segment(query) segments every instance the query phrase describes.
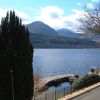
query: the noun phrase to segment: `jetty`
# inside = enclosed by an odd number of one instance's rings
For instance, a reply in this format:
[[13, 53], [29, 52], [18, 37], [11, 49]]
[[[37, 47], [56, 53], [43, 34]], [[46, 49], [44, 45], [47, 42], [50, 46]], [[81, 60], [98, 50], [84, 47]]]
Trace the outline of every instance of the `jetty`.
[[58, 75], [54, 75], [47, 77], [42, 78], [42, 79], [44, 82], [43, 86], [41, 87], [47, 87], [51, 85], [56, 85], [62, 82], [72, 82], [78, 78], [79, 76], [76, 74], [62, 74]]

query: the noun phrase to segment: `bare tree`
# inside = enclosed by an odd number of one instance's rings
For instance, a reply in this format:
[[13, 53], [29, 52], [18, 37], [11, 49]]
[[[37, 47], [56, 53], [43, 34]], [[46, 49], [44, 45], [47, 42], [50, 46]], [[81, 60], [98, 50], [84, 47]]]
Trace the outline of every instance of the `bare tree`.
[[79, 20], [81, 24], [80, 25], [79, 29], [84, 33], [88, 34], [89, 36], [89, 34], [92, 35], [100, 34], [100, 1], [99, 3], [94, 5], [93, 8], [88, 8], [90, 7], [85, 6], [85, 10], [82, 18]]
[[45, 83], [45, 81], [41, 75], [40, 73], [41, 69], [37, 67], [35, 71], [35, 73], [33, 77], [34, 83], [34, 95], [37, 95], [41, 93], [41, 89], [42, 89]]

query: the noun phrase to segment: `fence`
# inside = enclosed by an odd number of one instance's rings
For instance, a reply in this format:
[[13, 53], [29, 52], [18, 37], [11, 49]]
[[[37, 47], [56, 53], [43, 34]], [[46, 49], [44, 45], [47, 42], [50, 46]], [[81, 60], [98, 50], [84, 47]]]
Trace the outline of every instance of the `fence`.
[[67, 88], [58, 89], [50, 92], [46, 92], [42, 94], [37, 96], [33, 96], [33, 100], [56, 100], [62, 97], [63, 97], [68, 94], [71, 93], [71, 87], [65, 87]]

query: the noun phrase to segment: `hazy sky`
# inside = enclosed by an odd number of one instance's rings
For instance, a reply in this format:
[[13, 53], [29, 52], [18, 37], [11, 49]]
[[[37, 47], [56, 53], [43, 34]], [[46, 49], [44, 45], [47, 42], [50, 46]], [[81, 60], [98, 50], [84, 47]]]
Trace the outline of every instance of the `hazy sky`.
[[42, 21], [47, 24], [54, 28], [58, 29], [61, 28], [69, 28], [71, 29], [77, 26], [78, 24], [77, 20], [82, 16], [83, 11], [80, 9], [82, 9], [84, 4], [85, 4], [90, 8], [94, 7], [93, 6], [93, 3], [100, 1], [100, 0], [0, 0], [0, 20], [1, 18], [1, 17], [5, 16], [7, 10], [15, 10], [17, 15], [21, 18], [22, 18], [24, 24], [26, 24], [36, 21]]

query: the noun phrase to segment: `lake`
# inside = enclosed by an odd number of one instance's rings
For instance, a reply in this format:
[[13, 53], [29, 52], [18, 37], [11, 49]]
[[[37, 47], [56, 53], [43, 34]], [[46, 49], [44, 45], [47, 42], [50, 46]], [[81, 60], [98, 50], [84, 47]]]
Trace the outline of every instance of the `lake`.
[[[100, 49], [35, 49], [34, 52], [33, 61], [33, 65], [34, 73], [39, 75], [40, 76], [46, 77], [52, 75], [67, 73], [75, 73], [81, 76], [90, 71], [92, 66], [100, 67]], [[63, 83], [62, 82], [61, 86], [56, 87], [54, 86], [49, 87], [48, 92], [50, 89], [50, 91], [55, 89], [64, 87], [69, 86], [69, 83], [65, 83], [67, 82]]]
[[68, 73], [75, 73], [81, 75], [83, 75], [89, 71], [90, 71], [91, 67], [91, 66], [95, 66], [100, 67], [100, 49], [35, 49], [34, 51], [33, 64], [33, 68], [35, 73], [39, 73], [39, 75], [43, 76], [47, 76], [59, 74]]

